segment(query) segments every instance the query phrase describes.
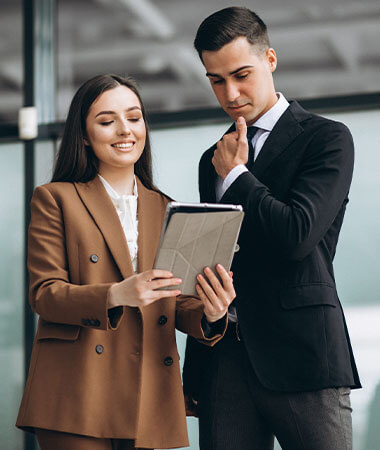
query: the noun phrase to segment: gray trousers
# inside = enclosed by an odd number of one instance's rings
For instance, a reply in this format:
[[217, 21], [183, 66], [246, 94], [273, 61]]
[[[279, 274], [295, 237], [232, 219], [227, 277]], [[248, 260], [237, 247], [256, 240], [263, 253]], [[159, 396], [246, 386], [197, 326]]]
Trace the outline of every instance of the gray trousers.
[[242, 342], [230, 335], [226, 337], [213, 347], [212, 356], [204, 373], [203, 386], [198, 402], [200, 446], [200, 450], [273, 450], [275, 435], [283, 450], [352, 450], [352, 427], [350, 399], [350, 388], [332, 388], [309, 392], [281, 393], [268, 390], [261, 385], [253, 370]]

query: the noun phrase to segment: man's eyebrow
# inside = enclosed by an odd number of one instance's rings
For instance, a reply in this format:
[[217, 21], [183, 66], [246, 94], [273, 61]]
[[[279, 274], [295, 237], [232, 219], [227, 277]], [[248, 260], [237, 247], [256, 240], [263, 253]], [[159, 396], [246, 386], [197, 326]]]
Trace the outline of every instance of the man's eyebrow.
[[[233, 75], [241, 71], [242, 70], [253, 67], [253, 65], [246, 65], [241, 67], [229, 73], [229, 75]], [[206, 72], [206, 76], [209, 77], [214, 77], [223, 78], [220, 74], [210, 73], [211, 72]]]
[[[101, 111], [94, 117], [96, 118], [101, 115], [110, 115], [117, 114], [113, 111]], [[138, 106], [135, 106], [128, 108], [124, 111], [127, 112], [134, 110], [140, 110], [141, 112], [141, 108]]]

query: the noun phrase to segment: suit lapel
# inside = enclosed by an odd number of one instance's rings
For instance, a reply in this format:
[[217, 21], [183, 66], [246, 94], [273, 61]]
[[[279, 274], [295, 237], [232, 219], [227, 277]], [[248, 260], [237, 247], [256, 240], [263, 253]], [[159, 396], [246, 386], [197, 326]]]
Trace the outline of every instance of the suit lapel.
[[[201, 201], [204, 201], [214, 203], [216, 202], [216, 193], [215, 188], [216, 184], [217, 174], [211, 160], [212, 160], [213, 154], [216, 147], [212, 147], [209, 152], [208, 157], [207, 163], [205, 166], [202, 174], [200, 174], [200, 187], [202, 183], [206, 188], [206, 193], [202, 192], [202, 189], [200, 189], [201, 197]], [[204, 184], [201, 182], [204, 181]]]
[[86, 183], [74, 183], [79, 195], [102, 234], [123, 278], [133, 275], [133, 268], [128, 247], [126, 240], [125, 235], [115, 208], [104, 187], [100, 179], [96, 176], [94, 179]]
[[164, 209], [165, 205], [159, 193], [148, 190], [137, 177], [138, 199], [138, 271], [141, 272], [152, 269], [155, 257], [158, 247], [164, 213]]
[[297, 102], [291, 102], [290, 105], [280, 118], [270, 133], [261, 150], [253, 166], [252, 172], [254, 175], [259, 177], [273, 161], [276, 158], [292, 143], [297, 136], [303, 132], [303, 127], [298, 123], [311, 116], [311, 114], [302, 109]]

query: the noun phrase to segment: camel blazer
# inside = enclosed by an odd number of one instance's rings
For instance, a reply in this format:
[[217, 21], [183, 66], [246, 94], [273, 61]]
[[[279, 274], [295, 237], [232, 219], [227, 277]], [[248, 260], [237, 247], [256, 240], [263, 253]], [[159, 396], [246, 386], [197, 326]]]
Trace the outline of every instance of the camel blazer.
[[[175, 327], [212, 346], [221, 338], [220, 334], [208, 339], [204, 336], [201, 326], [203, 307], [199, 299], [188, 297], [166, 298], [146, 307], [119, 307], [107, 310], [107, 293], [112, 284], [133, 275], [133, 269], [125, 236], [116, 211], [100, 180], [96, 178], [88, 183], [51, 183], [37, 188], [32, 198], [32, 215], [29, 233], [28, 263], [30, 274], [30, 302], [34, 311], [40, 316], [31, 359], [29, 374], [17, 421], [18, 427], [32, 431], [35, 427], [104, 438], [136, 439], [136, 447], [161, 448], [188, 446], [184, 404], [175, 335]], [[138, 179], [138, 272], [152, 269], [159, 240], [167, 199], [164, 195], [146, 189]]]

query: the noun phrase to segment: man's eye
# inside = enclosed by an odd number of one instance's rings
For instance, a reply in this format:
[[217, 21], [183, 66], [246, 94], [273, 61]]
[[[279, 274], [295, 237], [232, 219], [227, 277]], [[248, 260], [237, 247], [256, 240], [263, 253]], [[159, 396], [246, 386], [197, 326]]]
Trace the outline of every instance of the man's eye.
[[220, 84], [224, 81], [221, 79], [215, 79], [217, 80], [212, 80], [212, 84]]
[[241, 74], [237, 75], [238, 80], [239, 79], [243, 79], [247, 77], [249, 75], [247, 74]]

